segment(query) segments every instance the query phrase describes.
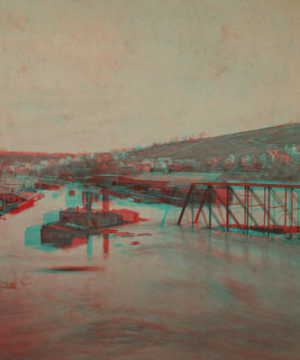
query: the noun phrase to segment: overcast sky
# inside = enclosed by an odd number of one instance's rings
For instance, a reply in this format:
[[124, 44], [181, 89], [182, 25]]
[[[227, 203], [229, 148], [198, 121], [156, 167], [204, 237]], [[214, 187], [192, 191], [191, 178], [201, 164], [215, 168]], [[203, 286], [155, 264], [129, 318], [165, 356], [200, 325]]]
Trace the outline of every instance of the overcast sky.
[[168, 140], [176, 136], [193, 135], [202, 132], [212, 135], [235, 132], [300, 120], [300, 1], [274, 0], [1, 0], [0, 5], [0, 148], [8, 150], [63, 152], [101, 151]]

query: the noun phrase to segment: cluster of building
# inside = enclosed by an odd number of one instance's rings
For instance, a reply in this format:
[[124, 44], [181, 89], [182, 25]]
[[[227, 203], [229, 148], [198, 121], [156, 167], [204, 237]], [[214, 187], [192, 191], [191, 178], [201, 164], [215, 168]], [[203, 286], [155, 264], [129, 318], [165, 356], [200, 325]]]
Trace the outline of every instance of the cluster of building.
[[125, 153], [104, 153], [68, 156], [64, 156], [41, 161], [37, 163], [20, 163], [16, 161], [13, 165], [9, 165], [2, 166], [2, 172], [9, 172], [23, 174], [30, 172], [38, 172], [43, 174], [59, 172], [69, 168], [71, 172], [75, 169], [89, 169], [93, 172], [98, 173], [107, 173], [132, 174], [156, 172], [218, 172], [235, 170], [252, 171], [266, 169], [278, 164], [300, 164], [300, 146], [294, 145], [291, 146], [287, 145], [283, 147], [270, 147], [265, 151], [255, 155], [251, 154], [238, 157], [231, 154], [224, 159], [211, 158], [207, 163], [201, 159], [177, 159], [166, 157], [151, 158], [143, 160], [130, 160]]
[[226, 171], [233, 170], [239, 168], [245, 171], [251, 171], [264, 169], [271, 168], [276, 165], [291, 164], [300, 164], [300, 146], [293, 145], [293, 146], [286, 145], [285, 147], [275, 147], [269, 148], [264, 152], [262, 152], [255, 156], [251, 154], [242, 156], [238, 158], [234, 155], [230, 155], [222, 161], [219, 161], [215, 158], [210, 159], [206, 164], [206, 168], [211, 171], [219, 171], [223, 170]]
[[1, 165], [1, 171], [5, 173], [9, 173], [26, 174], [34, 172], [40, 172], [52, 170], [56, 168], [72, 165], [78, 164], [84, 160], [86, 156], [65, 156], [63, 157], [52, 158], [48, 160], [43, 159], [43, 160], [37, 162], [34, 158], [32, 162], [26, 162], [14, 161], [13, 164], [7, 165]]
[[191, 159], [174, 159], [167, 157], [163, 158], [151, 159], [147, 159], [140, 161], [132, 161], [125, 164], [121, 162], [122, 173], [137, 173], [158, 172], [166, 173], [169, 172], [176, 172], [197, 171], [201, 170], [199, 163], [195, 160]]

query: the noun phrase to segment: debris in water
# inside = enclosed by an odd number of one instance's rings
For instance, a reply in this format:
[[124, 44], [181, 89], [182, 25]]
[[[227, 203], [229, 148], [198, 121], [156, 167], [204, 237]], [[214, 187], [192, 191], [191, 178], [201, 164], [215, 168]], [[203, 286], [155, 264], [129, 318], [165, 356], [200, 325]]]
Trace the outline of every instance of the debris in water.
[[104, 269], [100, 267], [95, 267], [77, 266], [71, 266], [69, 267], [57, 267], [46, 269], [40, 269], [36, 271], [40, 272], [44, 272], [48, 273], [57, 272], [82, 272], [86, 271], [90, 272], [101, 271]]
[[10, 282], [0, 281], [0, 289], [17, 289], [17, 286], [15, 282]]

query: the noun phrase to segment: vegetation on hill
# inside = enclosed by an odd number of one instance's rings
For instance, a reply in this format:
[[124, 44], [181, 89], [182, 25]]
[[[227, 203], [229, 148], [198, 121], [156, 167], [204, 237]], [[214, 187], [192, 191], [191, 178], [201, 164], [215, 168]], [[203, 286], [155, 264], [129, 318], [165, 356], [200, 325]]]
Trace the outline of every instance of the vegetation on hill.
[[176, 159], [189, 159], [200, 160], [204, 162], [208, 161], [213, 157], [220, 161], [222, 161], [231, 154], [236, 157], [240, 157], [250, 154], [256, 156], [261, 153], [272, 147], [284, 147], [287, 145], [292, 145], [300, 142], [300, 124], [291, 124], [281, 125], [273, 127], [231, 134], [208, 138], [202, 137], [196, 140], [192, 139], [183, 141], [172, 142], [167, 144], [156, 145], [140, 150], [131, 151], [128, 155], [132, 158], [139, 160], [147, 158], [169, 157]]

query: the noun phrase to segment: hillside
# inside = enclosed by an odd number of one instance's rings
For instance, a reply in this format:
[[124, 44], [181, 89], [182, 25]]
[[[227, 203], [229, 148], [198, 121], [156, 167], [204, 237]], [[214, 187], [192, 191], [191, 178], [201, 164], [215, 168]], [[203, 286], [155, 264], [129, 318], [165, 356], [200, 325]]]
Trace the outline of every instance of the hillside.
[[285, 145], [291, 145], [300, 143], [300, 123], [289, 124], [272, 127], [220, 136], [198, 140], [184, 141], [162, 145], [153, 146], [142, 150], [138, 150], [130, 152], [129, 157], [137, 160], [141, 160], [150, 158], [167, 157], [174, 159], [192, 159], [202, 161], [207, 161], [214, 157], [222, 162], [229, 154], [239, 157], [250, 154], [255, 156], [271, 147], [284, 148]]
[[[260, 129], [202, 139], [194, 140], [178, 141], [160, 145], [156, 145], [146, 148], [137, 150], [133, 150], [128, 153], [128, 160], [134, 160], [138, 161], [146, 159], [156, 159], [160, 157], [168, 157], [174, 159], [194, 159], [204, 163], [213, 157], [222, 162], [229, 154], [239, 157], [251, 154], [255, 156], [271, 147], [283, 148], [286, 145], [300, 144], [300, 123], [295, 123]], [[28, 162], [38, 162], [44, 159], [53, 159], [73, 154], [23, 152], [1, 151], [0, 156], [2, 163], [10, 163], [13, 161]]]

